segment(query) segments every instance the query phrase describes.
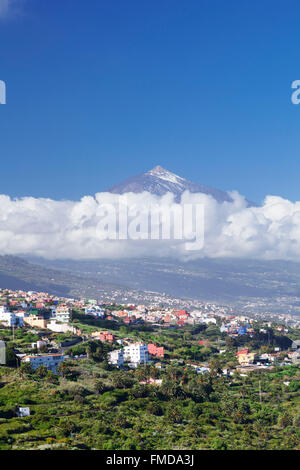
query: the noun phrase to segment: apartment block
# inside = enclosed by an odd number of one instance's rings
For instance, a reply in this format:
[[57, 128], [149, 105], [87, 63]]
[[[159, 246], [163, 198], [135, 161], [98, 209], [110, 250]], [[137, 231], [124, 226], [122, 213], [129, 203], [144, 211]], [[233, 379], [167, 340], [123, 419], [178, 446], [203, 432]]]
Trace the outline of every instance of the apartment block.
[[109, 364], [115, 365], [118, 366], [123, 366], [124, 364], [124, 353], [122, 349], [118, 350], [116, 350], [109, 353], [108, 356], [108, 360]]
[[124, 361], [135, 364], [147, 363], [149, 361], [148, 346], [147, 344], [139, 343], [133, 343], [124, 347]]
[[53, 371], [51, 372], [57, 373], [57, 368], [60, 363], [64, 360], [64, 356], [60, 354], [54, 354], [50, 355], [46, 354], [48, 355], [29, 355], [22, 358], [22, 362], [26, 362], [30, 364], [34, 370], [38, 368], [39, 366], [43, 366], [47, 367], [47, 369]]
[[70, 310], [69, 310], [68, 306], [64, 305], [61, 305], [56, 308], [56, 315], [55, 317], [58, 322], [67, 323], [69, 323], [71, 318]]

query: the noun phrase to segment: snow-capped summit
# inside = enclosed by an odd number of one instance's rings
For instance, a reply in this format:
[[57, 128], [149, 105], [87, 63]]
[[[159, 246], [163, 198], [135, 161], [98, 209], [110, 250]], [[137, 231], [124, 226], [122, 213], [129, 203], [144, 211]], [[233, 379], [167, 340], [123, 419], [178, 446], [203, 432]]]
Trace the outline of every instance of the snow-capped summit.
[[179, 185], [184, 185], [184, 181], [188, 181], [183, 178], [173, 173], [158, 165], [151, 170], [145, 174], [150, 175], [169, 182], [178, 184]]
[[233, 201], [227, 192], [216, 189], [197, 183], [190, 181], [175, 174], [158, 165], [146, 173], [131, 177], [116, 185], [108, 189], [108, 192], [119, 194], [123, 194], [129, 192], [139, 193], [145, 191], [161, 196], [169, 192], [173, 193], [176, 197], [176, 201], [180, 201], [180, 197], [184, 191], [188, 190], [192, 193], [203, 193], [213, 196], [218, 202]]

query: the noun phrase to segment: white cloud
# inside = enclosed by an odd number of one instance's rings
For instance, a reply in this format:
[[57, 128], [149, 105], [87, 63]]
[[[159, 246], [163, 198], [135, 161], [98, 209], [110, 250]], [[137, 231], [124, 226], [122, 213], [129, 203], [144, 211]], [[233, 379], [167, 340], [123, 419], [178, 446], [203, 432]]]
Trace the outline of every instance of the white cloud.
[[300, 202], [291, 202], [280, 197], [267, 196], [262, 207], [248, 207], [244, 198], [236, 192], [231, 193], [234, 202], [217, 203], [212, 197], [202, 194], [184, 193], [181, 204], [205, 204], [205, 238], [204, 247], [201, 252], [185, 251], [185, 240], [104, 240], [99, 237], [99, 221], [103, 219], [102, 204], [111, 204], [118, 208], [118, 202], [127, 200], [130, 207], [134, 207], [141, 213], [155, 203], [162, 209], [168, 210], [178, 206], [174, 201], [171, 194], [160, 197], [145, 192], [140, 194], [131, 193], [120, 196], [108, 193], [100, 193], [95, 196], [85, 196], [79, 201], [56, 201], [49, 199], [26, 198], [13, 200], [5, 195], [0, 195], [0, 253], [17, 255], [32, 254], [48, 258], [69, 258], [73, 259], [110, 258], [149, 256], [171, 256], [181, 258], [186, 257], [190, 259], [201, 256], [214, 257], [240, 257], [264, 259], [300, 260]]

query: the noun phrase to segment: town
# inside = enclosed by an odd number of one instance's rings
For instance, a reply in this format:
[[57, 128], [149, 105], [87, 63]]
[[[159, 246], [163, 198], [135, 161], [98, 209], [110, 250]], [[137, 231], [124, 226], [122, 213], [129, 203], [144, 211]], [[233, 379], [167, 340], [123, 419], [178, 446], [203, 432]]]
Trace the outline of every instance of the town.
[[[95, 409], [94, 397], [109, 400], [125, 389], [141, 399], [154, 393], [157, 398], [147, 399], [149, 408], [159, 407], [158, 416], [164, 415], [163, 406], [157, 402], [165, 397], [178, 407], [177, 400], [189, 399], [196, 403], [204, 403], [222, 390], [227, 397], [227, 389], [237, 387], [253, 398], [253, 391], [257, 388], [256, 400], [260, 403], [268, 397], [268, 381], [271, 385], [276, 377], [281, 377], [286, 396], [299, 396], [300, 330], [298, 323], [278, 322], [233, 313], [231, 308], [204, 303], [196, 308], [187, 307], [184, 303], [178, 308], [171, 305], [118, 304], [90, 299], [78, 299], [64, 298], [41, 292], [0, 289], [0, 430], [6, 424], [29, 420], [23, 441], [17, 432], [14, 437], [6, 430], [0, 437], [0, 447], [9, 448], [40, 448], [58, 446], [64, 448], [70, 446], [70, 437], [77, 434], [65, 432], [67, 438], [65, 444], [57, 441], [50, 426], [44, 437], [36, 437], [32, 440], [27, 430], [36, 428], [31, 424], [47, 406], [40, 397], [36, 401], [20, 394], [26, 379], [29, 390], [41, 381], [49, 387], [63, 388], [60, 394], [76, 397], [76, 406], [87, 406], [88, 396], [91, 401], [87, 408]], [[79, 433], [77, 445], [91, 445], [91, 436], [84, 437]], [[110, 434], [103, 433], [100, 447], [108, 440]], [[20, 388], [15, 400], [15, 385], [20, 380]], [[5, 400], [5, 389], [9, 394], [9, 399]], [[68, 419], [64, 425], [72, 427]], [[77, 391], [70, 392], [71, 384]], [[256, 386], [250, 386], [254, 379]], [[223, 445], [230, 448], [230, 442]]]
[[[69, 356], [65, 353], [64, 343], [73, 345], [90, 340], [95, 340], [121, 346], [123, 348], [114, 350], [108, 354], [108, 362], [113, 365], [123, 367], [126, 362], [129, 367], [137, 367], [142, 364], [164, 357], [164, 347], [149, 343], [134, 342], [129, 338], [124, 339], [113, 333], [116, 323], [122, 325], [151, 325], [159, 329], [181, 328], [185, 326], [206, 328], [211, 327], [227, 338], [227, 342], [236, 338], [253, 338], [255, 333], [254, 326], [258, 322], [244, 315], [233, 315], [224, 308], [219, 308], [214, 305], [204, 304], [202, 308], [189, 312], [184, 308], [178, 310], [171, 307], [160, 309], [155, 306], [135, 305], [129, 304], [118, 306], [109, 303], [99, 305], [95, 299], [84, 299], [78, 300], [51, 296], [46, 293], [0, 290], [0, 325], [14, 329], [21, 328], [39, 336], [38, 340], [31, 345], [33, 351], [37, 350], [38, 354], [29, 354], [19, 351], [16, 355], [21, 362], [29, 362], [35, 369], [42, 364], [55, 372], [58, 364]], [[289, 329], [286, 325], [279, 325], [274, 328], [284, 340], [269, 353], [258, 355], [241, 346], [237, 352], [238, 369], [243, 371], [264, 368], [275, 363], [283, 365], [290, 363], [300, 363], [300, 342], [289, 340], [288, 335]], [[90, 318], [111, 322], [114, 326], [112, 331], [107, 331], [94, 327], [92, 331], [88, 332], [76, 321], [76, 314]], [[260, 322], [259, 333], [266, 334], [273, 324], [269, 322]], [[225, 345], [218, 339], [218, 343], [213, 345], [220, 354], [226, 352]], [[55, 339], [55, 334], [64, 334], [68, 336], [69, 341], [58, 343]], [[199, 346], [210, 345], [210, 341], [199, 340]], [[43, 355], [40, 351], [45, 349], [56, 352]], [[198, 370], [209, 370], [206, 364], [201, 368], [194, 366]], [[72, 312], [76, 313], [72, 322]], [[6, 347], [2, 341], [2, 350]]]

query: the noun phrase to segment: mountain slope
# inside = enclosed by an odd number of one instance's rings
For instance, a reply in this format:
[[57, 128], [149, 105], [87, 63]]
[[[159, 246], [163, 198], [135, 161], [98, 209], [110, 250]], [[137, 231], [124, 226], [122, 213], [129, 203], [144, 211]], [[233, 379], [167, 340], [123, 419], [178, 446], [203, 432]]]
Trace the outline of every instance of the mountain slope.
[[286, 313], [292, 312], [300, 314], [300, 263], [280, 261], [246, 260], [232, 259], [204, 259], [183, 262], [179, 260], [162, 258], [152, 258], [113, 260], [88, 260], [84, 261], [64, 260], [47, 260], [36, 258], [34, 263], [60, 270], [65, 270], [81, 276], [85, 275], [91, 278], [100, 278], [106, 282], [112, 282], [141, 291], [154, 291], [167, 294], [177, 298], [190, 298], [206, 301], [235, 304], [242, 307], [249, 302], [249, 310], [254, 310], [254, 301], [256, 310]]
[[91, 297], [100, 299], [102, 295], [110, 294], [118, 292], [121, 295], [126, 295], [127, 289], [116, 283], [106, 282], [92, 275], [87, 277], [85, 273], [74, 273], [70, 270], [64, 271], [39, 265], [14, 256], [0, 256], [0, 288], [15, 290], [34, 291], [47, 292], [53, 295], [65, 297]]
[[116, 185], [108, 189], [108, 192], [119, 194], [123, 194], [129, 192], [139, 193], [143, 191], [147, 191], [153, 194], [161, 196], [169, 192], [173, 193], [176, 197], [176, 201], [179, 201], [181, 196], [184, 191], [188, 190], [192, 193], [202, 193], [210, 195], [215, 198], [218, 202], [231, 201], [232, 200], [228, 193], [214, 188], [190, 181], [175, 174], [167, 170], [160, 166], [158, 166], [145, 173], [131, 177]]

